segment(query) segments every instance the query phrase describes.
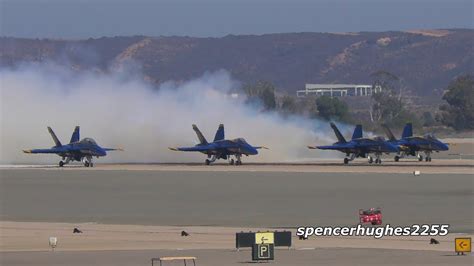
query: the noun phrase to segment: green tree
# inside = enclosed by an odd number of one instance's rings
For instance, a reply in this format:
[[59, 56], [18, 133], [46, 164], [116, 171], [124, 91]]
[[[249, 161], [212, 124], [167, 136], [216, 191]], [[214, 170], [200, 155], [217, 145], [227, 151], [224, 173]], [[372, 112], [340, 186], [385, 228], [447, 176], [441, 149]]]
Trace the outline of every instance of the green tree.
[[387, 71], [383, 70], [380, 70], [375, 72], [370, 75], [372, 77], [373, 81], [373, 86], [380, 86], [383, 90], [387, 91], [391, 91], [392, 95], [398, 94], [398, 99], [402, 99], [402, 94], [404, 89], [403, 80], [397, 76]]
[[263, 106], [264, 110], [274, 110], [276, 107], [275, 92], [275, 88], [273, 84], [269, 82], [264, 81], [260, 81], [254, 84], [245, 85], [243, 89], [247, 96], [247, 101], [252, 103], [256, 102], [260, 102]]
[[387, 90], [382, 90], [382, 92], [378, 92], [372, 95], [372, 103], [370, 111], [370, 115], [371, 121], [380, 124], [386, 124], [393, 127], [402, 127], [405, 123], [410, 122], [412, 123], [414, 127], [419, 127], [420, 123], [419, 119], [411, 112], [405, 107], [403, 100], [396, 95], [393, 94], [393, 91]]
[[419, 119], [414, 114], [408, 110], [406, 105], [403, 99], [402, 94], [404, 88], [402, 80], [398, 77], [390, 72], [381, 70], [374, 73], [370, 76], [374, 79], [373, 85], [382, 87], [382, 91], [372, 94], [369, 115], [370, 113], [370, 119], [372, 123], [380, 124], [383, 123], [395, 127], [400, 127], [409, 122], [413, 123], [413, 127], [419, 127], [420, 123]]
[[298, 106], [297, 106], [295, 98], [291, 96], [287, 95], [286, 95], [282, 98], [281, 102], [281, 106], [280, 108], [283, 113], [288, 114], [294, 114], [298, 112]]
[[447, 103], [439, 107], [442, 112], [440, 120], [444, 124], [458, 130], [470, 130], [474, 129], [474, 78], [470, 74], [456, 78], [448, 87], [443, 97], [443, 98]]
[[403, 109], [403, 105], [401, 100], [394, 96], [392, 92], [388, 90], [383, 90], [374, 94], [373, 94], [371, 99], [373, 103], [371, 107], [370, 113], [372, 122], [378, 122], [382, 121], [386, 123], [396, 117], [401, 113]]
[[264, 88], [260, 96], [264, 106], [265, 110], [274, 110], [276, 107], [276, 103], [274, 89], [272, 88]]
[[349, 110], [347, 104], [340, 100], [336, 97], [325, 96], [321, 96], [316, 99], [316, 109], [318, 113], [318, 116], [327, 120], [336, 120], [348, 122], [350, 119]]
[[423, 124], [424, 127], [430, 127], [435, 125], [436, 123], [436, 121], [433, 116], [431, 112], [425, 111], [422, 116]]

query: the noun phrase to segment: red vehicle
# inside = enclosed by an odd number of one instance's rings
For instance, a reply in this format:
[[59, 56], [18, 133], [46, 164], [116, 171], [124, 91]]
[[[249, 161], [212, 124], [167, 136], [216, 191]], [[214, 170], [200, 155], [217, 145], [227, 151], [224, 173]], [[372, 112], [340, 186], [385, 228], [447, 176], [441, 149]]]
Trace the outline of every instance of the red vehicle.
[[370, 208], [369, 210], [365, 210], [359, 209], [359, 223], [361, 224], [366, 223], [370, 223], [373, 225], [381, 225], [382, 223], [382, 215], [381, 210], [380, 208], [374, 209], [376, 208]]

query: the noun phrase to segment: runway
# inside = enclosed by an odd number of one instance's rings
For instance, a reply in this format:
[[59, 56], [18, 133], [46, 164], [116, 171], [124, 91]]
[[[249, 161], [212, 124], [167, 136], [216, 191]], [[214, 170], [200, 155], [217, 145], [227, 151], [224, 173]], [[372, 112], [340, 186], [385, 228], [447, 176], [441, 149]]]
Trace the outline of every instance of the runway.
[[240, 167], [222, 166], [228, 169], [239, 169], [239, 171], [217, 171], [211, 166], [212, 171], [170, 170], [98, 170], [91, 168], [4, 169], [0, 170], [1, 177], [0, 200], [2, 208], [0, 221], [40, 221], [77, 223], [82, 222], [94, 222], [110, 224], [179, 225], [231, 226], [244, 227], [294, 227], [302, 225], [352, 225], [358, 222], [357, 213], [359, 208], [382, 207], [385, 223], [400, 225], [446, 223], [451, 225], [451, 232], [473, 232], [473, 205], [474, 199], [472, 174], [435, 174], [427, 173], [417, 177], [402, 167], [398, 173], [354, 173], [245, 171]]
[[421, 162], [411, 159], [403, 159], [399, 162], [389, 161], [385, 161], [381, 164], [370, 164], [364, 159], [358, 159], [347, 165], [342, 164], [342, 160], [329, 159], [315, 161], [307, 160], [292, 162], [280, 162], [264, 163], [246, 162], [240, 166], [232, 166], [227, 164], [226, 161], [218, 161], [209, 166], [205, 165], [201, 162], [187, 163], [96, 163], [93, 169], [84, 168], [82, 164], [76, 163], [68, 165], [63, 168], [59, 168], [58, 165], [0, 165], [0, 169], [38, 169], [42, 170], [46, 169], [53, 170], [110, 170], [131, 171], [135, 170], [144, 171], [185, 171], [220, 172], [302, 172], [325, 173], [412, 173], [419, 170], [423, 173], [466, 174], [470, 174], [474, 173], [474, 160], [466, 159], [438, 159], [432, 162]]
[[[429, 237], [388, 237], [378, 240], [371, 237], [312, 237], [305, 242], [293, 237], [293, 250], [276, 249], [274, 265], [350, 265], [354, 264], [393, 265], [472, 265], [472, 256], [453, 256], [453, 239], [457, 236], [472, 237], [473, 225], [474, 179], [471, 160], [444, 160], [437, 164], [420, 164], [416, 162], [387, 163], [381, 166], [360, 162], [346, 167], [335, 161], [289, 164], [247, 164], [242, 166], [187, 164], [100, 164], [93, 168], [77, 166], [63, 167], [38, 165], [4, 166], [0, 170], [0, 265], [150, 265], [150, 258], [164, 256], [197, 256], [199, 265], [240, 265], [250, 263], [250, 250], [233, 251], [235, 232], [274, 229], [295, 231], [296, 226], [357, 225], [359, 208], [382, 207], [384, 224], [396, 226], [419, 224], [450, 224], [450, 235], [438, 238], [440, 245], [429, 245]], [[48, 251], [47, 238], [57, 236], [60, 244], [55, 252]], [[76, 226], [85, 232], [76, 236], [70, 231]], [[180, 237], [181, 230], [189, 231], [190, 237]], [[413, 176], [413, 170], [421, 170], [421, 176]]]

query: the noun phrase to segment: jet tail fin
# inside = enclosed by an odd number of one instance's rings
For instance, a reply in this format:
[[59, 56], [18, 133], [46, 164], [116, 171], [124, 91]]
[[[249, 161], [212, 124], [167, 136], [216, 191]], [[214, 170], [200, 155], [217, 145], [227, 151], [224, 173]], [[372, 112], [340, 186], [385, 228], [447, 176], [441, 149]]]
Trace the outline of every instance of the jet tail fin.
[[195, 124], [192, 125], [192, 126], [201, 144], [208, 144], [207, 140], [205, 138], [201, 132]]
[[48, 127], [48, 130], [51, 136], [52, 137], [56, 147], [61, 147], [62, 145], [61, 143], [54, 132], [51, 128], [52, 127]]
[[386, 124], [382, 124], [382, 126], [386, 134], [390, 141], [395, 141], [396, 139], [394, 135], [390, 129]]
[[224, 125], [222, 124], [220, 124], [214, 138], [214, 141], [217, 141], [224, 140], [225, 136], [224, 131]]
[[338, 142], [344, 143], [347, 142], [337, 127], [334, 123], [330, 123], [330, 125], [334, 132], [338, 140]]
[[412, 125], [411, 123], [407, 123], [404, 128], [404, 130], [403, 128], [402, 138], [406, 138], [411, 137], [413, 136], [413, 132]]
[[358, 139], [363, 137], [363, 134], [362, 125], [358, 124], [360, 125], [356, 125], [356, 126], [353, 133], [352, 138], [353, 139]]
[[70, 143], [77, 142], [79, 141], [80, 137], [80, 127], [78, 126], [76, 126], [70, 140]]

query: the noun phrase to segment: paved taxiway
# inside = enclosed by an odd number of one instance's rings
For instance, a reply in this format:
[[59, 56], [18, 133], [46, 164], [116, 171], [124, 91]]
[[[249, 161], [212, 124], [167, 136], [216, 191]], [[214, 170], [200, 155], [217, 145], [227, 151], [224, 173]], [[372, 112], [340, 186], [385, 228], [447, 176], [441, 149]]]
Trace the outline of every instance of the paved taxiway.
[[[170, 170], [107, 170], [80, 168], [58, 169], [0, 169], [0, 201], [2, 205], [0, 221], [91, 222], [118, 224], [191, 225], [253, 227], [293, 227], [301, 225], [352, 225], [357, 223], [357, 212], [359, 208], [382, 207], [385, 222], [394, 225], [410, 225], [414, 223], [448, 223], [452, 232], [473, 233], [474, 174], [430, 174], [424, 173], [420, 176], [413, 176], [409, 167], [399, 167], [399, 173], [365, 173], [354, 171], [354, 173], [284, 172], [273, 166], [263, 166], [275, 169], [279, 172], [261, 171], [245, 171], [245, 166], [236, 167], [221, 165], [226, 171], [218, 171], [214, 166], [206, 167], [212, 171]], [[358, 167], [342, 167], [341, 168], [357, 169]], [[384, 167], [364, 166], [375, 169]], [[237, 172], [226, 169], [239, 169]], [[183, 168], [194, 168], [188, 165]], [[259, 166], [246, 166], [252, 168]]]
[[[8, 252], [0, 255], [0, 264], [13, 266], [26, 265], [48, 266], [67, 265], [71, 266], [88, 265], [112, 266], [151, 265], [150, 258], [164, 256], [194, 256], [198, 258], [197, 265], [217, 266], [228, 265], [252, 265], [250, 251], [248, 250], [238, 252], [230, 250], [193, 250], [187, 251], [155, 250], [151, 251], [102, 251], [66, 252], [57, 251], [53, 252], [30, 252], [27, 257], [23, 252]], [[271, 262], [271, 265], [369, 265], [472, 265], [473, 259], [472, 255], [464, 256], [456, 256], [451, 252], [397, 250], [379, 249], [341, 249], [291, 250], [276, 250], [275, 255], [276, 260]], [[184, 265], [176, 263], [168, 263], [167, 265]]]
[[[230, 166], [224, 161], [219, 161], [209, 166], [204, 165], [204, 163], [136, 163], [108, 164], [98, 163], [92, 170], [111, 170], [130, 171], [134, 170], [147, 171], [179, 171], [222, 172], [300, 172], [323, 173], [412, 173], [416, 170], [426, 173], [463, 174], [474, 174], [474, 160], [466, 159], [437, 159], [432, 162], [419, 162], [413, 159], [402, 159], [399, 163], [392, 160], [387, 160], [380, 164], [369, 164], [366, 159], [358, 159], [352, 162], [348, 165], [343, 165], [342, 160], [327, 159], [329, 160], [309, 161], [287, 162], [261, 163], [245, 162], [243, 166]], [[52, 170], [60, 168], [56, 165], [0, 165], [0, 169], [48, 169]], [[68, 165], [60, 170], [89, 170], [81, 165], [77, 164]]]
[[[265, 228], [261, 227], [255, 228], [204, 226], [171, 226], [119, 225], [88, 223], [63, 223], [41, 222], [12, 222], [0, 221], [0, 230], [2, 237], [0, 244], [0, 251], [50, 251], [46, 240], [51, 236], [55, 236], [60, 240], [60, 244], [56, 250], [61, 251], [84, 251], [93, 250], [97, 251], [120, 250], [173, 250], [216, 249], [228, 250], [235, 249], [235, 233], [243, 231], [257, 231], [276, 230], [281, 231], [286, 229]], [[317, 237], [311, 236], [308, 240], [300, 241], [293, 233], [293, 243], [292, 248], [299, 250], [327, 248], [379, 248], [383, 249], [431, 251], [453, 251], [454, 237], [472, 237], [472, 234], [455, 234], [451, 233], [446, 236], [435, 236], [440, 244], [430, 245], [430, 236], [406, 236], [402, 237], [388, 236], [378, 239], [371, 236], [321, 236]], [[80, 228], [83, 233], [79, 234], [72, 234], [72, 228]], [[182, 229], [191, 234], [187, 237], [181, 237]]]
[[[225, 165], [204, 166], [195, 164], [113, 165], [97, 164], [98, 168], [69, 167], [62, 169], [55, 167], [33, 166], [3, 167], [0, 172], [0, 232], [2, 239], [0, 246], [0, 265], [150, 265], [150, 257], [184, 255], [198, 257], [198, 265], [242, 265], [250, 261], [250, 251], [232, 252], [235, 232], [241, 230], [290, 227], [301, 225], [356, 225], [358, 208], [383, 207], [384, 222], [394, 225], [410, 225], [414, 223], [450, 223], [452, 232], [473, 233], [473, 163], [468, 160], [445, 160], [434, 166], [434, 162], [429, 165], [414, 162], [390, 163], [378, 166], [357, 162], [350, 166], [341, 166], [336, 162], [327, 161], [316, 164], [251, 164], [237, 167]], [[354, 264], [385, 265], [472, 265], [472, 256], [453, 256], [452, 241], [456, 233], [440, 239], [441, 245], [429, 245], [427, 237], [376, 240], [372, 238], [312, 238], [306, 241], [294, 240], [294, 250], [277, 250], [275, 265], [350, 265]], [[46, 252], [48, 236], [59, 237], [59, 246], [56, 252]], [[74, 226], [80, 227], [85, 234], [74, 235], [70, 232]], [[181, 238], [178, 233], [184, 229], [192, 233], [189, 238]], [[422, 170], [422, 176], [413, 176], [413, 170]]]

